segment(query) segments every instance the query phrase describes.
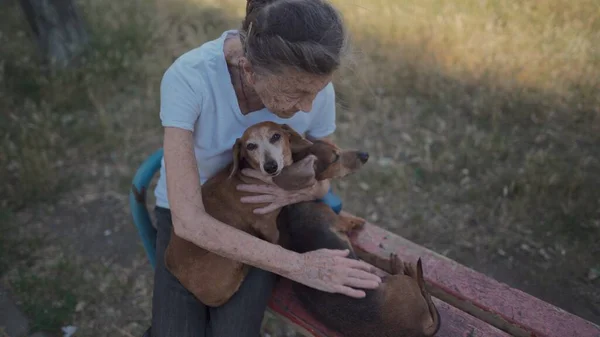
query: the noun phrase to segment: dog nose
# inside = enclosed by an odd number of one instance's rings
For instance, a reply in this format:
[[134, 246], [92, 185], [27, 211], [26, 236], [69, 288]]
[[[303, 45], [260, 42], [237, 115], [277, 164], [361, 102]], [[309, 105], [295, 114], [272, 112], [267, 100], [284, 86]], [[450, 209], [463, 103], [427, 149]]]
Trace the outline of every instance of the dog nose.
[[359, 152], [358, 151], [357, 156], [362, 163], [366, 163], [369, 158], [369, 154], [366, 152]]
[[278, 167], [278, 165], [276, 161], [274, 160], [270, 160], [266, 162], [265, 162], [263, 166], [264, 170], [269, 174], [272, 174], [276, 172]]

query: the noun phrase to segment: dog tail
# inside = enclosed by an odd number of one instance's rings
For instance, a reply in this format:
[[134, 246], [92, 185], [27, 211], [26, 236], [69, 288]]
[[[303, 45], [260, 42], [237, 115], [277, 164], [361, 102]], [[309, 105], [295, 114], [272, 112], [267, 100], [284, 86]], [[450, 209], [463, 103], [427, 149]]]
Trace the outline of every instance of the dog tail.
[[438, 311], [432, 300], [430, 295], [426, 288], [425, 281], [423, 275], [423, 271], [421, 258], [419, 258], [417, 262], [416, 271], [417, 275], [417, 281], [427, 304], [429, 311], [430, 316], [427, 320], [427, 324], [424, 324], [424, 328], [423, 332], [425, 336], [434, 336], [439, 330], [441, 326], [441, 319]]

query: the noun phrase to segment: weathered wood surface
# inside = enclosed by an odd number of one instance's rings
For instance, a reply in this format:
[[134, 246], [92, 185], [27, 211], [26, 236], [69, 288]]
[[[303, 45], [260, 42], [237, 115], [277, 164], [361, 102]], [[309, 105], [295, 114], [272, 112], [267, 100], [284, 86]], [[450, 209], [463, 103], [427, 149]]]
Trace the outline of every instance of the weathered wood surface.
[[88, 44], [89, 38], [82, 19], [75, 6], [74, 0], [19, 0], [20, 5], [36, 39], [43, 61], [51, 66], [62, 68], [70, 66], [77, 57], [81, 54]]
[[361, 258], [381, 268], [386, 269], [382, 261], [388, 261], [390, 253], [394, 252], [401, 258], [409, 262], [415, 262], [418, 258], [422, 259], [425, 279], [430, 287], [432, 295], [478, 318], [515, 336], [540, 337], [600, 337], [600, 328], [592, 323], [521, 291], [510, 287], [438, 254], [367, 222], [364, 229], [351, 235], [352, 244]]

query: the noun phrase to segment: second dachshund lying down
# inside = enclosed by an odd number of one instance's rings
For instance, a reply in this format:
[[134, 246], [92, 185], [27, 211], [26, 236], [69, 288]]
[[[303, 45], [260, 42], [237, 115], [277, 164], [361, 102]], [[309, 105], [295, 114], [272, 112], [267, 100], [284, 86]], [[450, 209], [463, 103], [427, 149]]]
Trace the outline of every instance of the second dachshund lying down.
[[[391, 269], [392, 275], [384, 277], [378, 289], [366, 290], [366, 298], [357, 299], [345, 295], [325, 292], [294, 282], [293, 289], [300, 301], [323, 324], [347, 337], [425, 337], [435, 335], [440, 327], [439, 314], [426, 289], [424, 281], [421, 260], [419, 259], [416, 266], [401, 262], [396, 255], [391, 255]], [[328, 206], [321, 202], [303, 202], [283, 207], [278, 216], [277, 223], [280, 235], [280, 244], [286, 248], [301, 253], [326, 248], [331, 249], [350, 250], [350, 257], [356, 259], [346, 232], [364, 225], [364, 219], [338, 215]], [[363, 166], [331, 154], [332, 145], [316, 141], [303, 155], [310, 153], [317, 157], [315, 169], [316, 177], [325, 172], [335, 176], [331, 171], [354, 171]], [[285, 173], [277, 179], [286, 181]]]

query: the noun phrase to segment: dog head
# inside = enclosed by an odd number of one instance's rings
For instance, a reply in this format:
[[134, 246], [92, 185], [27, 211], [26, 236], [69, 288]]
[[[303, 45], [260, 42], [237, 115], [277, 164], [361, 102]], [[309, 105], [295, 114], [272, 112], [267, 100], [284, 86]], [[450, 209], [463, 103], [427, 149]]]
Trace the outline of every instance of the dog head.
[[316, 180], [320, 180], [340, 178], [344, 177], [359, 170], [368, 160], [369, 154], [366, 152], [355, 150], [343, 150], [331, 142], [322, 140], [318, 140], [313, 143], [313, 145], [307, 148], [309, 154], [316, 156], [315, 167], [315, 176]]
[[293, 163], [292, 153], [302, 151], [312, 144], [289, 126], [285, 124], [280, 124], [268, 121], [254, 124], [246, 130], [240, 138], [237, 138], [233, 148], [233, 165], [230, 173], [230, 177], [236, 174], [241, 169], [242, 165], [246, 165], [254, 169], [259, 170], [264, 174], [273, 176], [277, 176], [283, 168]]
[[317, 181], [328, 179], [341, 178], [358, 170], [368, 161], [369, 154], [363, 151], [351, 150], [343, 150], [331, 142], [322, 140], [318, 140], [308, 146], [304, 146], [297, 151], [293, 152], [293, 164], [285, 168], [278, 176], [273, 178], [273, 182], [280, 187], [287, 190], [293, 190], [307, 187]]
[[388, 308], [394, 308], [384, 314], [387, 326], [398, 331], [404, 331], [407, 336], [424, 337], [434, 336], [439, 330], [441, 325], [439, 313], [431, 298], [429, 293], [426, 288], [421, 259], [418, 259], [416, 266], [410, 263], [404, 263], [393, 253], [390, 260], [391, 264], [391, 276], [387, 277], [386, 283], [388, 283], [385, 292], [386, 301], [390, 301]]

